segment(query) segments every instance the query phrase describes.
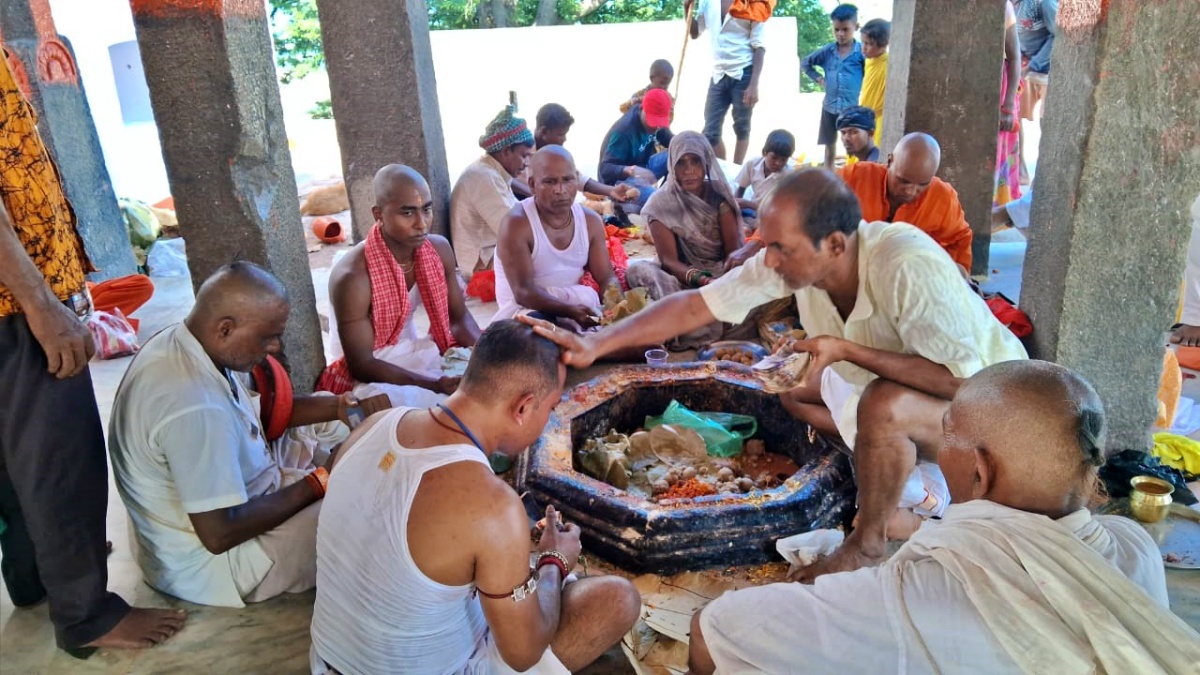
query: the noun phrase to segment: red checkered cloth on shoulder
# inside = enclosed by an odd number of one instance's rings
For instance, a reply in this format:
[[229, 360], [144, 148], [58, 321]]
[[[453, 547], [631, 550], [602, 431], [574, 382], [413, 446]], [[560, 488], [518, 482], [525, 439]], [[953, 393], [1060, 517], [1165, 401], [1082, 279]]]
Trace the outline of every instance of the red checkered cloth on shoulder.
[[[403, 269], [387, 247], [378, 221], [366, 239], [364, 253], [371, 289], [371, 318], [374, 329], [373, 351], [396, 344], [413, 311]], [[414, 254], [416, 284], [430, 320], [430, 335], [442, 353], [457, 345], [450, 328], [447, 282], [442, 258], [428, 239]], [[355, 384], [343, 356], [325, 368], [317, 382], [317, 390], [340, 394], [351, 390]]]

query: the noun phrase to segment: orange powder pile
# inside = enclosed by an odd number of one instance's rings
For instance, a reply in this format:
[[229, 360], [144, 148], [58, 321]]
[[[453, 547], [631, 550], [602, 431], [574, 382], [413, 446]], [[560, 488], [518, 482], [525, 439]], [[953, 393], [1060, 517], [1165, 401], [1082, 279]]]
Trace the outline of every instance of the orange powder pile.
[[657, 498], [661, 499], [669, 499], [690, 498], [716, 494], [717, 490], [713, 485], [701, 481], [694, 477], [689, 479], [679, 482], [671, 486], [671, 488]]

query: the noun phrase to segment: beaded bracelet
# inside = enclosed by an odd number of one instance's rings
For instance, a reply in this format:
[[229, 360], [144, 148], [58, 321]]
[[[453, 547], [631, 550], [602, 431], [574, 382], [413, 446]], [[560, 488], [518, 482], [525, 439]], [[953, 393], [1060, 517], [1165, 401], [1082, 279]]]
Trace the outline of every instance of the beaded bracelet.
[[560, 579], [565, 579], [569, 572], [566, 559], [564, 555], [556, 551], [547, 551], [540, 554], [535, 565], [538, 569], [547, 564], [552, 564], [560, 570]]

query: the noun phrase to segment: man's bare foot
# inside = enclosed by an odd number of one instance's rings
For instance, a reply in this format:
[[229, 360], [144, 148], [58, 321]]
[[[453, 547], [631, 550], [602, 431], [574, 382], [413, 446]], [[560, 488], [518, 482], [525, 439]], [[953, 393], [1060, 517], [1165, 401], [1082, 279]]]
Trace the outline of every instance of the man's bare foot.
[[923, 518], [911, 509], [907, 508], [898, 508], [889, 519], [885, 529], [888, 540], [906, 540], [914, 534], [923, 522]]
[[1170, 338], [1170, 342], [1181, 346], [1194, 347], [1200, 347], [1200, 326], [1181, 324], [1172, 334]]
[[137, 649], [153, 647], [163, 642], [182, 629], [187, 617], [186, 611], [176, 609], [132, 608], [126, 616], [106, 634], [90, 643], [85, 647], [120, 649]]
[[809, 566], [800, 569], [790, 576], [788, 580], [809, 584], [813, 583], [817, 577], [826, 574], [851, 571], [864, 567], [879, 565], [886, 560], [886, 552], [882, 542], [878, 544], [877, 554], [872, 546], [871, 552], [867, 552], [857, 536], [858, 532], [853, 532], [846, 539], [841, 546], [828, 556], [821, 558]]

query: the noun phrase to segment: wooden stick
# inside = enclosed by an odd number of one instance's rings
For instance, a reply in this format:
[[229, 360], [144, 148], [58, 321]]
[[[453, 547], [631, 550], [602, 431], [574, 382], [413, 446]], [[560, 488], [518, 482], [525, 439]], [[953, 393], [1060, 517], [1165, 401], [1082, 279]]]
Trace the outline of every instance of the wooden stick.
[[685, 19], [685, 36], [678, 65], [675, 75], [675, 103], [678, 103], [680, 87], [682, 80], [683, 66], [687, 48], [690, 38], [690, 31], [692, 23], [692, 14], [695, 4], [694, 2], [688, 6]]

